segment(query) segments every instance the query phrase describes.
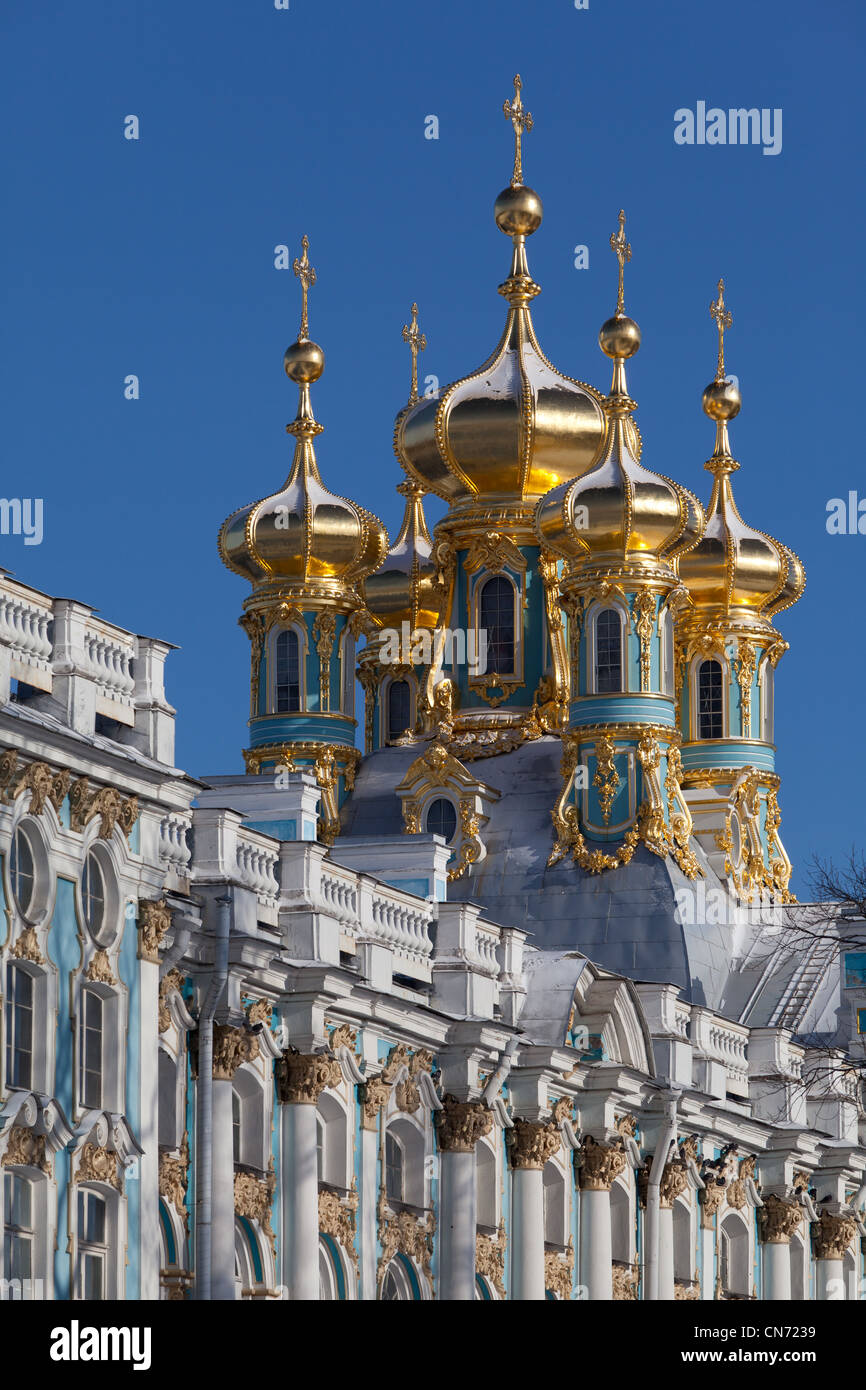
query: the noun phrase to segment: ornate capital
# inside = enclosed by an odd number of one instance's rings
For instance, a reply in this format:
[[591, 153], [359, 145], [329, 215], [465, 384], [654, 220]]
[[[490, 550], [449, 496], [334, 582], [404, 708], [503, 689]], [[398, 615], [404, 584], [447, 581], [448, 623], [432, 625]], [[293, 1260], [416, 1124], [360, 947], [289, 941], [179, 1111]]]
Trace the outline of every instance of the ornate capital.
[[579, 1171], [579, 1184], [582, 1191], [609, 1191], [614, 1180], [624, 1172], [626, 1165], [626, 1157], [622, 1146], [598, 1144], [590, 1135], [586, 1137], [581, 1152], [581, 1165]]
[[511, 1166], [514, 1170], [541, 1170], [545, 1164], [559, 1149], [562, 1141], [557, 1124], [543, 1121], [539, 1122], [516, 1118], [512, 1129], [506, 1130], [506, 1138]]
[[257, 1039], [242, 1029], [223, 1025], [215, 1025], [213, 1033], [213, 1080], [232, 1081], [237, 1069], [243, 1063], [255, 1060], [259, 1054], [259, 1045]]
[[316, 1105], [324, 1088], [339, 1086], [342, 1079], [342, 1071], [339, 1061], [324, 1054], [303, 1054], [286, 1051], [277, 1062], [275, 1070], [279, 1103], [285, 1104], [303, 1104]]
[[159, 965], [159, 951], [163, 940], [171, 925], [171, 912], [165, 899], [157, 900], [144, 900], [139, 902], [138, 922], [139, 934], [139, 959]]
[[705, 1188], [699, 1192], [699, 1202], [701, 1214], [702, 1229], [712, 1229], [717, 1215], [724, 1201], [726, 1193], [724, 1181], [720, 1181], [704, 1174]]
[[842, 1260], [852, 1243], [856, 1230], [856, 1222], [854, 1216], [843, 1216], [822, 1211], [818, 1222], [812, 1224], [813, 1249], [815, 1258], [821, 1260]]
[[758, 1211], [760, 1239], [767, 1244], [789, 1244], [791, 1236], [799, 1229], [802, 1219], [802, 1211], [798, 1203], [786, 1201], [773, 1193], [763, 1197], [763, 1205]]
[[373, 1077], [359, 1087], [359, 1096], [361, 1103], [361, 1126], [363, 1130], [373, 1131], [377, 1129], [379, 1113], [387, 1103], [391, 1089], [387, 1082], [380, 1077]]
[[478, 1140], [490, 1132], [493, 1121], [492, 1113], [483, 1102], [461, 1102], [447, 1094], [443, 1101], [443, 1110], [436, 1114], [438, 1143], [441, 1151], [455, 1153], [473, 1153]]

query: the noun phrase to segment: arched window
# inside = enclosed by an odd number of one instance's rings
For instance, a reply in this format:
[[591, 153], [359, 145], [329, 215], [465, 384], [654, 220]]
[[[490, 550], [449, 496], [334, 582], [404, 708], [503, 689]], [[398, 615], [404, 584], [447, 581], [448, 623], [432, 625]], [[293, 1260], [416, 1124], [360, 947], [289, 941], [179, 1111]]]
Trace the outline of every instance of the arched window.
[[749, 1297], [749, 1242], [747, 1229], [740, 1218], [730, 1213], [723, 1222], [720, 1231], [719, 1272], [723, 1292], [741, 1297]]
[[698, 739], [715, 739], [723, 737], [723, 674], [721, 665], [716, 659], [702, 661], [698, 673]]
[[612, 1247], [611, 1249], [612, 1259], [616, 1262], [630, 1266], [634, 1259], [634, 1235], [631, 1217], [631, 1206], [628, 1191], [622, 1183], [617, 1181], [612, 1184], [610, 1194], [611, 1226]]
[[300, 698], [300, 652], [298, 634], [293, 630], [284, 630], [278, 634], [275, 645], [275, 711], [280, 712], [298, 711], [301, 707]]
[[693, 1279], [695, 1259], [692, 1244], [692, 1230], [691, 1213], [688, 1203], [678, 1199], [674, 1204], [672, 1218], [673, 1223], [674, 1269], [675, 1279], [681, 1283], [691, 1283]]
[[6, 1074], [7, 1085], [14, 1088], [32, 1089], [33, 1067], [34, 978], [24, 967], [10, 963], [7, 966], [7, 977]]
[[407, 1257], [398, 1254], [389, 1263], [384, 1276], [380, 1297], [380, 1301], [419, 1301], [422, 1297], [418, 1278]]
[[622, 628], [620, 612], [616, 609], [606, 608], [600, 611], [596, 618], [595, 635], [596, 639], [595, 660], [595, 688], [597, 693], [613, 693], [623, 690], [622, 671]]
[[160, 1046], [158, 1056], [158, 1135], [160, 1148], [174, 1149], [179, 1141], [177, 1118], [178, 1106], [178, 1069], [174, 1059], [165, 1048]]
[[411, 720], [411, 692], [409, 684], [405, 679], [393, 680], [388, 689], [388, 739], [392, 740], [399, 737], [410, 728]]
[[20, 914], [25, 917], [29, 911], [33, 901], [35, 882], [34, 859], [31, 845], [25, 830], [20, 825], [14, 832], [10, 849], [10, 881], [15, 904]]
[[4, 1176], [4, 1226], [3, 1273], [5, 1281], [28, 1280], [33, 1277], [35, 1223], [34, 1218], [33, 1181], [17, 1173], [7, 1172]]
[[345, 1110], [336, 1097], [325, 1092], [320, 1097], [317, 1107], [317, 1121], [319, 1156], [318, 1180], [338, 1188], [349, 1189], [349, 1154], [347, 1118]]
[[103, 1108], [104, 1022], [104, 999], [93, 989], [87, 988], [82, 991], [81, 1006], [80, 1037], [81, 1041], [80, 1070], [81, 1104], [86, 1110]]
[[503, 576], [493, 576], [485, 581], [481, 590], [479, 605], [479, 630], [486, 632], [487, 652], [487, 670], [495, 674], [508, 675], [515, 671], [515, 589], [511, 582]]
[[97, 937], [101, 931], [105, 917], [105, 886], [102, 871], [96, 855], [91, 851], [86, 856], [82, 873], [81, 887], [82, 903], [87, 926], [93, 936]]
[[248, 1066], [242, 1066], [237, 1069], [233, 1082], [232, 1100], [233, 1140], [234, 1161], [263, 1172], [266, 1165], [264, 1150], [264, 1096], [257, 1074]]
[[105, 1199], [98, 1193], [86, 1188], [78, 1188], [77, 1298], [91, 1301], [103, 1301], [107, 1295], [108, 1236]]
[[563, 1246], [566, 1241], [565, 1223], [566, 1219], [565, 1180], [563, 1172], [557, 1163], [548, 1160], [543, 1171], [544, 1240], [548, 1243]]
[[445, 798], [438, 798], [433, 801], [428, 809], [426, 819], [426, 832], [442, 836], [449, 845], [457, 831], [457, 816], [455, 808], [452, 802]]
[[479, 1142], [476, 1147], [476, 1220], [478, 1225], [490, 1229], [495, 1229], [497, 1224], [496, 1160], [493, 1150], [485, 1143]]
[[385, 1186], [386, 1196], [389, 1200], [400, 1202], [404, 1201], [404, 1157], [403, 1146], [393, 1133], [389, 1131], [386, 1135], [385, 1144]]

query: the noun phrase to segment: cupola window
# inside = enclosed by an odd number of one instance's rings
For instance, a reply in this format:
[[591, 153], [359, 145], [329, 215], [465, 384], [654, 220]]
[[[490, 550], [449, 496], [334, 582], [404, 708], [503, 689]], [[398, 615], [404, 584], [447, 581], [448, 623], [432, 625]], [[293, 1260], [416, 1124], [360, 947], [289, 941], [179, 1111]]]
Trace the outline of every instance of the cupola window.
[[486, 633], [487, 670], [498, 675], [514, 673], [515, 665], [515, 590], [510, 581], [502, 576], [493, 576], [485, 582], [481, 591], [479, 609], [479, 628]]
[[16, 906], [22, 915], [26, 916], [32, 904], [35, 883], [33, 854], [26, 832], [19, 826], [14, 832], [10, 852], [10, 876], [12, 890]]
[[723, 674], [721, 664], [715, 660], [706, 660], [701, 664], [698, 675], [698, 739], [717, 739], [723, 737]]
[[614, 693], [622, 691], [622, 642], [620, 613], [615, 609], [607, 608], [600, 612], [596, 620], [596, 659], [595, 664], [596, 692], [601, 693]]
[[278, 634], [275, 646], [276, 668], [275, 693], [275, 707], [277, 712], [291, 712], [300, 710], [300, 663], [298, 634], [292, 630], [286, 630]]
[[396, 739], [409, 729], [411, 721], [411, 693], [409, 684], [405, 679], [393, 680], [388, 690], [388, 740]]

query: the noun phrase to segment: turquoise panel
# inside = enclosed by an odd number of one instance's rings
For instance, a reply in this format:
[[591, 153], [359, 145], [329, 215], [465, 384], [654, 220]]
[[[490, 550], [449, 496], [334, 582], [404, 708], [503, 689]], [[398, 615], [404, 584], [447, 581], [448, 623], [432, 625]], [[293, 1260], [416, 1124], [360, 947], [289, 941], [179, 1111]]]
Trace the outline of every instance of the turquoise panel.
[[696, 768], [740, 768], [751, 765], [762, 771], [775, 771], [775, 750], [773, 745], [750, 742], [727, 741], [721, 742], [707, 742], [683, 745], [681, 752], [684, 771]]
[[292, 819], [285, 820], [263, 821], [244, 820], [243, 825], [250, 828], [284, 841], [293, 841], [298, 839], [297, 830], [297, 821]]
[[570, 708], [570, 727], [575, 728], [608, 723], [651, 723], [673, 727], [675, 715], [673, 699], [665, 697], [635, 694], [618, 694], [609, 696], [590, 695], [572, 702]]
[[251, 747], [255, 748], [266, 744], [311, 741], [334, 743], [354, 747], [354, 721], [347, 717], [323, 717], [312, 714], [281, 714], [258, 719], [250, 723]]

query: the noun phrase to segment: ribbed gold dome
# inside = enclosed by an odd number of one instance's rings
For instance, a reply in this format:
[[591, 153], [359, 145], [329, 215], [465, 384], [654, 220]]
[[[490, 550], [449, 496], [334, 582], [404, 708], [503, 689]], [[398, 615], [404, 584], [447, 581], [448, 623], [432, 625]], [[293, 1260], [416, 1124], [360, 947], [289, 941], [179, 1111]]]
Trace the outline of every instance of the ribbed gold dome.
[[313, 582], [326, 589], [348, 589], [377, 568], [387, 554], [388, 538], [384, 525], [362, 506], [330, 492], [322, 483], [312, 439], [324, 429], [313, 417], [308, 386], [321, 375], [325, 361], [322, 349], [308, 340], [300, 339], [286, 351], [285, 370], [298, 384], [300, 395], [297, 419], [286, 428], [297, 438], [290, 475], [281, 491], [238, 510], [224, 522], [219, 535], [219, 551], [227, 566], [256, 584], [276, 580], [301, 586]]
[[423, 510], [423, 489], [412, 480], [399, 484], [397, 491], [407, 499], [400, 531], [383, 564], [375, 573], [368, 576], [363, 585], [366, 606], [378, 626], [399, 629], [403, 621], [408, 622], [412, 631], [418, 628], [435, 628], [440, 621], [442, 596], [437, 580], [436, 566], [432, 558], [433, 544], [427, 528]]
[[696, 612], [709, 617], [751, 614], [769, 620], [795, 603], [804, 591], [806, 579], [803, 564], [789, 547], [743, 522], [732, 493], [731, 474], [740, 468], [730, 451], [728, 424], [739, 413], [741, 401], [738, 385], [724, 373], [724, 333], [733, 321], [724, 301], [724, 281], [718, 281], [718, 297], [709, 308], [720, 332], [717, 375], [704, 391], [702, 401], [704, 411], [716, 424], [715, 449], [705, 466], [715, 477], [704, 534], [699, 544], [680, 561], [679, 572], [690, 593]]
[[[492, 355], [475, 372], [443, 388], [438, 399], [423, 399], [398, 417], [394, 446], [407, 471], [427, 489], [451, 503], [481, 495], [521, 500], [536, 499], [558, 483], [578, 476], [597, 460], [604, 433], [603, 396], [596, 388], [560, 373], [544, 355], [536, 336], [528, 306], [541, 289], [531, 278], [526, 261], [525, 240], [541, 222], [541, 200], [532, 190], [521, 185], [503, 190], [496, 202], [497, 223], [514, 241], [511, 273], [498, 290], [509, 302], [509, 311], [504, 331]], [[633, 446], [639, 453], [640, 439], [632, 424]]]

